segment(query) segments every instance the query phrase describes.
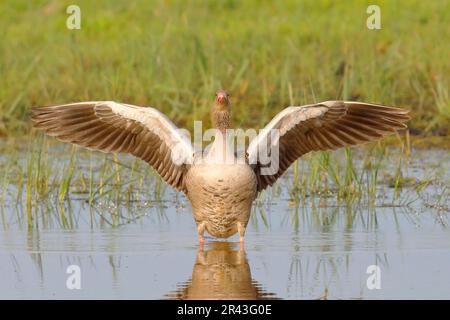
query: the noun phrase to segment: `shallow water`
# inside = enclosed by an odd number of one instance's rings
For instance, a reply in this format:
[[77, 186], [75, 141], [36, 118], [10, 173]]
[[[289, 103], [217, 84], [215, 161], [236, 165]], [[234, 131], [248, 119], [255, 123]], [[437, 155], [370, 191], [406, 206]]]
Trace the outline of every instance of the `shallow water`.
[[[5, 194], [7, 199], [1, 207], [0, 256], [0, 298], [41, 298], [76, 299], [80, 298], [147, 299], [189, 299], [218, 298], [241, 299], [357, 299], [450, 298], [450, 244], [448, 184], [450, 164], [446, 150], [415, 154], [408, 167], [408, 175], [420, 179], [432, 175], [437, 177], [434, 184], [426, 188], [423, 198], [413, 201], [416, 194], [413, 187], [403, 189], [397, 201], [392, 200], [393, 189], [380, 184], [379, 196], [374, 206], [368, 206], [363, 203], [338, 203], [334, 197], [317, 199], [313, 197], [296, 203], [291, 201], [288, 192], [290, 172], [280, 182], [274, 192], [270, 192], [256, 204], [247, 230], [245, 248], [240, 249], [236, 235], [224, 242], [207, 236], [203, 251], [199, 250], [195, 224], [187, 200], [167, 188], [160, 201], [146, 201], [145, 205], [119, 208], [122, 215], [134, 218], [114, 228], [99, 215], [112, 209], [99, 202], [90, 208], [82, 196], [73, 196], [60, 208], [44, 203], [39, 206], [39, 213], [45, 212], [48, 220], [63, 213], [70, 217], [70, 226], [64, 226], [56, 222], [41, 222], [38, 228], [27, 229], [24, 204], [13, 201], [12, 185]], [[70, 265], [79, 265], [81, 273], [81, 289], [68, 290], [66, 284], [69, 275], [66, 271]], [[379, 267], [379, 289], [368, 289], [367, 282], [369, 276], [367, 269], [371, 264]], [[423, 169], [423, 161], [428, 161], [429, 166]], [[440, 206], [434, 205], [438, 197]]]

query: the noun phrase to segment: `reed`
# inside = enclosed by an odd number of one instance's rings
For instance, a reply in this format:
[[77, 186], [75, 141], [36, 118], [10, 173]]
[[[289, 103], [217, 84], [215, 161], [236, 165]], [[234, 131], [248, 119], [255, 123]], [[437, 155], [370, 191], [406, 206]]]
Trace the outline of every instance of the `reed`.
[[[153, 204], [161, 206], [173, 197], [173, 202], [178, 199], [152, 169], [140, 160], [130, 157], [120, 157], [116, 155], [105, 155], [51, 142], [40, 135], [29, 137], [29, 149], [12, 148], [0, 158], [0, 168], [3, 168], [0, 184], [2, 191], [0, 198], [0, 207], [11, 205], [20, 206], [25, 203], [23, 211], [17, 211], [18, 218], [25, 221], [30, 229], [48, 225], [53, 220], [65, 228], [70, 228], [76, 224], [70, 209], [70, 202], [80, 200], [85, 201], [91, 215], [99, 215], [102, 222], [115, 227], [136, 219], [134, 210], [144, 210]], [[397, 148], [389, 147], [383, 142], [373, 143], [366, 147], [308, 154], [296, 161], [281, 180], [271, 188], [261, 192], [255, 204], [259, 219], [265, 226], [269, 227], [268, 214], [271, 210], [272, 204], [279, 202], [285, 191], [290, 201], [290, 207], [295, 208], [290, 220], [296, 230], [301, 223], [299, 208], [306, 206], [311, 208], [335, 206], [354, 207], [372, 207], [388, 205], [403, 207], [424, 203], [431, 207], [441, 210], [446, 210], [445, 200], [449, 190], [440, 189], [435, 193], [440, 195], [439, 199], [430, 200], [423, 196], [425, 190], [436, 186], [437, 177], [447, 175], [440, 165], [431, 170], [420, 179], [408, 177], [411, 154], [404, 152], [407, 144], [403, 139], [397, 139]], [[318, 223], [323, 223], [322, 217], [316, 216]], [[387, 195], [393, 194], [387, 197], [390, 204], [382, 200]]]

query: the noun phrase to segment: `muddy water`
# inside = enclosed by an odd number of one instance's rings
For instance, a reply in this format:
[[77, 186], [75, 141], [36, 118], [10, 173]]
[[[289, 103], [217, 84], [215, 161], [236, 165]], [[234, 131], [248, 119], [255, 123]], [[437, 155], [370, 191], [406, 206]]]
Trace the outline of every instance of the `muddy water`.
[[[198, 249], [196, 229], [187, 200], [168, 189], [160, 201], [149, 201], [146, 206], [132, 209], [145, 214], [115, 228], [103, 221], [100, 214], [106, 210], [101, 204], [90, 208], [85, 200], [74, 197], [64, 203], [64, 210], [70, 213], [71, 227], [64, 226], [57, 222], [62, 209], [42, 204], [41, 210], [48, 211], [47, 218], [55, 221], [33, 229], [27, 229], [24, 205], [7, 198], [1, 208], [0, 251], [0, 298], [41, 298], [76, 299], [80, 298], [147, 299], [189, 299], [218, 298], [241, 299], [307, 299], [450, 298], [450, 238], [448, 200], [449, 163], [447, 150], [433, 153], [419, 153], [409, 164], [408, 175], [420, 179], [434, 175], [437, 182], [427, 188], [419, 200], [413, 187], [404, 187], [397, 201], [391, 201], [393, 189], [386, 185], [380, 185], [380, 196], [375, 205], [337, 203], [334, 197], [292, 202], [288, 193], [291, 178], [289, 174], [281, 180], [273, 196], [268, 196], [255, 207], [247, 230], [245, 247], [241, 249], [235, 236], [223, 242], [207, 236], [204, 250]], [[69, 266], [78, 266], [81, 289], [69, 289], [67, 283], [75, 273], [67, 273]], [[121, 213], [127, 216], [129, 208], [122, 207]], [[423, 169], [423, 161], [432, 162], [429, 167]]]

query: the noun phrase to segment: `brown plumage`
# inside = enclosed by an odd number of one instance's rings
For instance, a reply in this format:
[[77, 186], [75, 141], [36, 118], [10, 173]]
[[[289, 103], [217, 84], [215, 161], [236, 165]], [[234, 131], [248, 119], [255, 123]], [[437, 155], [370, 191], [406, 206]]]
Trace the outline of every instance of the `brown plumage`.
[[129, 153], [145, 161], [155, 169], [163, 179], [168, 184], [181, 191], [185, 191], [184, 178], [190, 163], [177, 164], [172, 161], [172, 151], [176, 145], [184, 156], [191, 158], [193, 151], [189, 141], [182, 142], [183, 137], [179, 134], [171, 121], [158, 111], [152, 108], [145, 108], [105, 101], [106, 102], [86, 102], [70, 104], [60, 106], [40, 107], [32, 109], [33, 113], [32, 119], [35, 123], [36, 128], [44, 130], [48, 135], [64, 142], [69, 142], [93, 150], [97, 150], [107, 153], [114, 152]]
[[[272, 185], [296, 159], [311, 151], [330, 150], [360, 144], [379, 139], [400, 129], [406, 128], [405, 122], [409, 119], [407, 110], [368, 103], [341, 101], [329, 101], [310, 105], [289, 107], [278, 113], [250, 144], [245, 152], [245, 157], [236, 157], [227, 129], [231, 126], [231, 105], [226, 91], [218, 91], [212, 113], [213, 124], [217, 130], [215, 140], [205, 157], [199, 157], [199, 153], [195, 153], [190, 141], [165, 115], [155, 109], [135, 106], [108, 101], [75, 103], [59, 106], [33, 108], [33, 119], [35, 127], [60, 140], [103, 152], [120, 152], [129, 153], [144, 160], [157, 171], [165, 182], [186, 194], [192, 205], [201, 243], [205, 230], [217, 237], [228, 237], [239, 231], [241, 242], [249, 219], [252, 202], [260, 191]], [[272, 145], [278, 152], [278, 167], [267, 174], [265, 162], [260, 157], [260, 150]], [[277, 133], [272, 141], [271, 133], [274, 129]], [[237, 161], [244, 158], [246, 162]]]
[[334, 150], [343, 147], [361, 144], [376, 140], [393, 133], [397, 130], [407, 128], [404, 122], [409, 119], [408, 110], [367, 103], [343, 101], [329, 101], [316, 104], [298, 107], [288, 107], [274, 117], [272, 121], [265, 127], [266, 133], [259, 134], [266, 137], [270, 141], [269, 129], [279, 129], [280, 137], [278, 141], [280, 165], [279, 169], [274, 175], [260, 175], [261, 165], [257, 158], [258, 140], [252, 140], [246, 154], [251, 158], [258, 181], [258, 192], [271, 185], [284, 173], [295, 160], [303, 155], [312, 151]]

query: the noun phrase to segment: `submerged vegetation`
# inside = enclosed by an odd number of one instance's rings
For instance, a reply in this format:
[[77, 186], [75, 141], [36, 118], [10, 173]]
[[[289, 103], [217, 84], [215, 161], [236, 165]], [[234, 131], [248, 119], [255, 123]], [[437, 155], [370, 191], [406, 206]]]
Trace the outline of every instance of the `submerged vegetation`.
[[[127, 155], [107, 155], [57, 143], [41, 134], [31, 136], [27, 148], [17, 147], [20, 143], [5, 144], [1, 146], [0, 169], [2, 173], [0, 205], [1, 211], [10, 208], [17, 216], [8, 218], [32, 228], [56, 224], [63, 228], [75, 227], [74, 217], [70, 208], [73, 201], [81, 201], [85, 210], [89, 212], [91, 221], [116, 227], [133, 221], [149, 214], [149, 207], [185, 207], [183, 197], [171, 190], [145, 162]], [[308, 154], [296, 162], [287, 173], [274, 187], [264, 191], [256, 201], [253, 216], [267, 226], [268, 220], [266, 212], [274, 201], [281, 198], [290, 202], [290, 206], [297, 209], [292, 221], [294, 226], [298, 226], [298, 207], [337, 207], [360, 208], [397, 207], [434, 209], [439, 214], [447, 212], [450, 192], [448, 170], [449, 154], [444, 152], [441, 159], [433, 159], [434, 167], [420, 167], [420, 160], [414, 159], [401, 136], [396, 137], [401, 147], [389, 147], [382, 141], [358, 148], [344, 149], [337, 152], [323, 152]], [[8, 221], [3, 220], [4, 226], [8, 226]]]

